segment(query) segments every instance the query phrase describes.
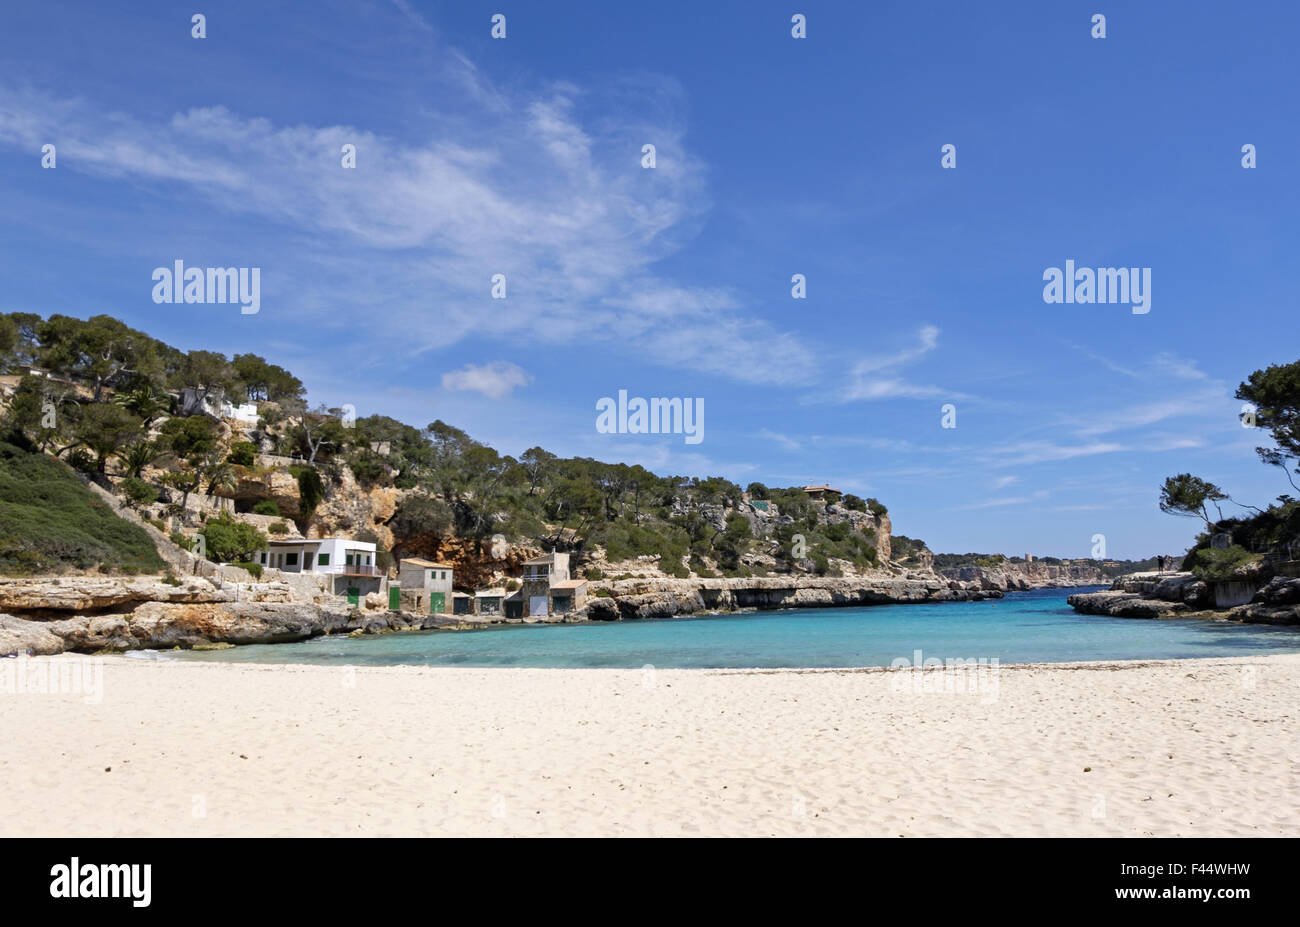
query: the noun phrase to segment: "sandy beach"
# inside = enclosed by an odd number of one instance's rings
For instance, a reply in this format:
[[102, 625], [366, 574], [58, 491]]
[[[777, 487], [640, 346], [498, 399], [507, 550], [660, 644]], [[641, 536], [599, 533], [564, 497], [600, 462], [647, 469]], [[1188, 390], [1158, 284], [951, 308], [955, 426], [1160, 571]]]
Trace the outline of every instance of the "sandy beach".
[[321, 667], [179, 662], [63, 656], [48, 662], [85, 681], [102, 671], [102, 691], [49, 693], [7, 691], [0, 696], [0, 835], [455, 835], [1276, 836], [1300, 833], [1299, 656], [1117, 663], [1002, 666], [978, 692], [923, 691], [900, 671], [576, 670]]

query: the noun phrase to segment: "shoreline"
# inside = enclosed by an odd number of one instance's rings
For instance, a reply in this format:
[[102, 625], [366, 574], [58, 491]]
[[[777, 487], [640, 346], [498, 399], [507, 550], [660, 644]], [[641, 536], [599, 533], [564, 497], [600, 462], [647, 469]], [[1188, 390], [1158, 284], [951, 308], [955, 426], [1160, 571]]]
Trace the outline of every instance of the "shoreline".
[[1300, 827], [1300, 811], [1291, 800], [1300, 654], [1001, 666], [993, 691], [925, 691], [904, 683], [911, 674], [885, 667], [626, 670], [240, 664], [65, 655], [48, 658], [55, 664], [103, 663], [102, 699], [89, 705], [79, 693], [0, 696], [0, 721], [23, 748], [0, 755], [0, 834], [101, 836], [570, 835], [1179, 836], [1286, 835]]

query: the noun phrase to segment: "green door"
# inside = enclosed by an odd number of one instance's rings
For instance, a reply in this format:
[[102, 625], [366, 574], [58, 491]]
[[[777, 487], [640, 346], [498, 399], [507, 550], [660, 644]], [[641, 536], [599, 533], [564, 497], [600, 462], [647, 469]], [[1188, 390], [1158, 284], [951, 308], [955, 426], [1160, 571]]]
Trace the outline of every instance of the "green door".
[[360, 593], [359, 588], [353, 587], [349, 587], [347, 590], [347, 600], [350, 605], [356, 607], [359, 603], [359, 597]]
[[441, 592], [434, 592], [430, 594], [430, 614], [440, 614], [444, 612], [445, 608], [445, 594]]
[[390, 586], [389, 593], [389, 609], [395, 611], [400, 611], [400, 587], [394, 586]]

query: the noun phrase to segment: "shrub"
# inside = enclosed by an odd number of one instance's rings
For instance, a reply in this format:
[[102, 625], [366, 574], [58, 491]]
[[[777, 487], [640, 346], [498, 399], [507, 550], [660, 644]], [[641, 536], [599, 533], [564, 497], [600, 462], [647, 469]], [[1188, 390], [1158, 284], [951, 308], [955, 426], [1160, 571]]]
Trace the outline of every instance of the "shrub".
[[252, 512], [260, 515], [277, 517], [281, 514], [277, 504], [271, 499], [258, 501], [252, 508]]
[[242, 466], [253, 466], [256, 460], [257, 448], [252, 442], [240, 441], [233, 444], [227, 458], [230, 463]]
[[289, 526], [283, 521], [278, 521], [270, 525], [268, 529], [269, 533], [279, 535], [285, 535], [289, 533]]
[[242, 561], [231, 564], [242, 569], [253, 575], [255, 579], [260, 579], [263, 573], [263, 568], [261, 564], [249, 561]]
[[202, 530], [205, 540], [208, 559], [223, 562], [242, 562], [249, 556], [265, 547], [267, 540], [265, 535], [254, 527], [242, 522], [237, 522], [223, 511], [219, 516], [208, 520]]
[[86, 473], [96, 472], [96, 464], [92, 455], [88, 452], [81, 448], [77, 448], [68, 454], [67, 461], [68, 465], [81, 472]]
[[594, 597], [606, 598], [613, 597], [612, 591], [609, 588], [597, 588], [593, 593]]
[[1259, 561], [1261, 557], [1248, 551], [1239, 545], [1233, 545], [1225, 549], [1203, 548], [1193, 550], [1184, 561], [1183, 568], [1190, 570], [1200, 579], [1209, 581], [1226, 580], [1238, 575], [1241, 568]]
[[155, 502], [158, 498], [158, 492], [156, 488], [143, 480], [133, 477], [128, 477], [120, 481], [119, 486], [130, 505], [138, 507]]
[[594, 568], [588, 569], [584, 572], [584, 578], [588, 580], [599, 580], [603, 579], [603, 571]]

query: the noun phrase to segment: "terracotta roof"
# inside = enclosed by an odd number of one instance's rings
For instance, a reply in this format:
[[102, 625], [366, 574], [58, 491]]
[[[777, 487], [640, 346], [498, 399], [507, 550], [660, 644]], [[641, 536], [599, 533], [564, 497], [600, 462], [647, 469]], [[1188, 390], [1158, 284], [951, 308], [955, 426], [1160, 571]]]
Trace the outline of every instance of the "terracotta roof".
[[587, 586], [587, 580], [568, 580], [566, 581], [558, 582], [551, 587], [554, 589], [577, 589]]
[[821, 485], [817, 486], [809, 485], [803, 487], [803, 491], [807, 492], [820, 491], [834, 492], [837, 493], [842, 494], [840, 490], [831, 487], [827, 485]]
[[432, 562], [417, 558], [405, 558], [400, 560], [400, 566], [411, 565], [423, 568], [433, 568], [454, 569], [453, 565], [444, 563]]

